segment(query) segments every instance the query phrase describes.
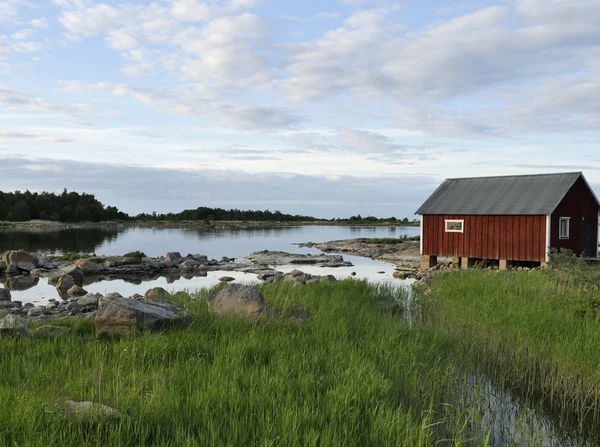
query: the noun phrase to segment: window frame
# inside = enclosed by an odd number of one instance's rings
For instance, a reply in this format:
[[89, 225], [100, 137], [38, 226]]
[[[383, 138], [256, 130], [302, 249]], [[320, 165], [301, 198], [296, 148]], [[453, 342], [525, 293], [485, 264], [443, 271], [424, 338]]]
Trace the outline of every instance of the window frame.
[[[448, 233], [464, 233], [464, 219], [445, 219], [445, 232]], [[461, 229], [460, 230], [452, 229], [448, 229], [448, 224], [450, 223], [460, 223], [461, 227]]]
[[[559, 227], [558, 225], [559, 233], [559, 240], [569, 240], [570, 238], [570, 225], [571, 217], [560, 217], [559, 220]], [[562, 229], [562, 225], [563, 221], [566, 222], [566, 235], [563, 235]]]

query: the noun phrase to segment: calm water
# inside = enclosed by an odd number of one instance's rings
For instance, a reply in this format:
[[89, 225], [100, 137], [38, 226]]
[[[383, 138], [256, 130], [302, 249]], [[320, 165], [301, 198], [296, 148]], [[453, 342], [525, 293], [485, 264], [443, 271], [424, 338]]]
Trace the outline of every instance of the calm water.
[[69, 229], [58, 231], [0, 231], [0, 252], [9, 249], [19, 249], [56, 254], [66, 252], [94, 252], [99, 255], [120, 255], [130, 251], [141, 250], [149, 256], [159, 256], [171, 251], [179, 251], [183, 254], [190, 253], [201, 253], [213, 258], [227, 257], [243, 257], [255, 251], [266, 249], [294, 252], [312, 252], [293, 246], [299, 242], [323, 242], [332, 240], [365, 237], [398, 237], [402, 235], [416, 236], [420, 231], [418, 227], [367, 227], [310, 226], [282, 227], [210, 230], [202, 229], [103, 228], [81, 229]]
[[[301, 242], [323, 242], [331, 240], [365, 237], [398, 237], [404, 235], [414, 236], [419, 234], [419, 227], [352, 227], [302, 226], [241, 229], [200, 230], [196, 229], [108, 228], [69, 229], [58, 231], [0, 231], [0, 252], [9, 249], [18, 249], [49, 254], [59, 254], [67, 252], [83, 252], [106, 256], [123, 254], [131, 251], [140, 250], [153, 257], [164, 255], [170, 251], [205, 254], [211, 258], [219, 259], [224, 256], [241, 259], [253, 252], [266, 249], [300, 253], [320, 253], [318, 249], [295, 246]], [[169, 283], [165, 277], [136, 284], [118, 280], [96, 282], [85, 286], [86, 291], [96, 293], [118, 292], [125, 296], [144, 292], [150, 288], [159, 286], [171, 291], [209, 287], [217, 283], [221, 276], [230, 276], [241, 282], [256, 282], [256, 275], [233, 272], [208, 272], [208, 277], [181, 278]], [[333, 269], [307, 266], [299, 267], [305, 272], [322, 275], [330, 273], [340, 279], [348, 277], [352, 272], [356, 272], [358, 278], [365, 278], [374, 281], [389, 281], [400, 282], [392, 277], [394, 266], [384, 262], [344, 255], [354, 266]], [[43, 304], [50, 298], [59, 298], [56, 290], [45, 278], [37, 279], [24, 277], [5, 285], [12, 289], [13, 300]], [[293, 270], [294, 266], [279, 266], [278, 270], [287, 272]]]

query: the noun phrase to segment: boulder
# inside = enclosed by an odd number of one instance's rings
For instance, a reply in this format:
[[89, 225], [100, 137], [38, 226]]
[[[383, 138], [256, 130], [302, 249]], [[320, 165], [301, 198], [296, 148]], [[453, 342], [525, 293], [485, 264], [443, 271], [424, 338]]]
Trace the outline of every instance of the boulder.
[[199, 264], [197, 261], [189, 260], [187, 260], [182, 262], [179, 266], [179, 270], [185, 272], [194, 270]]
[[182, 255], [178, 252], [170, 252], [166, 254], [165, 259], [166, 262], [177, 263], [177, 264], [181, 262], [183, 258], [182, 259]]
[[102, 297], [95, 294], [89, 293], [88, 294], [82, 297], [77, 300], [77, 303], [84, 307], [89, 306], [97, 306], [98, 304], [99, 298]]
[[208, 264], [208, 258], [206, 255], [194, 254], [192, 255], [192, 259], [200, 263], [205, 265]]
[[147, 290], [144, 296], [145, 299], [153, 301], [164, 300], [170, 295], [164, 288], [160, 287], [156, 287], [151, 289]]
[[68, 294], [68, 292], [71, 288], [75, 286], [75, 282], [72, 276], [64, 273], [58, 277], [58, 281], [56, 283], [56, 288], [59, 292], [60, 296], [62, 297]]
[[7, 266], [7, 263], [4, 261], [0, 261], [0, 273], [2, 273], [6, 270]]
[[72, 266], [67, 266], [53, 272], [49, 276], [49, 283], [53, 284], [57, 284], [59, 279], [64, 275], [68, 275], [72, 277], [74, 283], [80, 286], [83, 286], [83, 279], [84, 275], [82, 269], [74, 265], [70, 265]]
[[100, 264], [94, 263], [84, 259], [80, 259], [74, 263], [74, 267], [80, 268], [84, 275], [91, 274], [95, 274], [99, 273], [102, 269], [102, 267]]
[[85, 401], [79, 402], [71, 400], [67, 400], [65, 403], [65, 408], [69, 414], [82, 418], [107, 418], [111, 419], [118, 418], [122, 416], [120, 412], [113, 408], [102, 404]]
[[19, 262], [18, 261], [17, 266], [19, 270], [29, 272], [35, 269], [36, 269], [36, 265], [30, 262]]
[[146, 330], [155, 330], [163, 328], [173, 324], [183, 323], [190, 319], [190, 314], [180, 307], [164, 301], [139, 301], [133, 298], [115, 297], [105, 303], [106, 295], [100, 302], [99, 310], [96, 312], [95, 323], [98, 332], [115, 333], [128, 333], [134, 328]]
[[79, 267], [75, 265], [71, 265], [73, 266], [68, 266], [62, 269], [61, 268], [61, 273], [63, 273], [71, 276], [76, 284], [81, 285], [79, 286], [83, 285], [84, 274], [83, 270]]
[[87, 291], [81, 287], [77, 285], [73, 285], [72, 287], [68, 289], [67, 294], [70, 297], [81, 297], [87, 295]]
[[25, 322], [23, 318], [14, 314], [10, 314], [5, 317], [0, 324], [0, 335], [4, 335], [28, 338], [29, 335], [25, 327]]
[[36, 307], [32, 307], [27, 310], [27, 316], [30, 317], [37, 317], [47, 314], [45, 313], [49, 311], [44, 307], [40, 306], [34, 306]]
[[6, 274], [9, 275], [16, 275], [20, 274], [20, 271], [17, 264], [13, 262], [9, 263], [6, 269]]
[[34, 336], [43, 336], [54, 337], [67, 334], [71, 332], [71, 328], [63, 326], [44, 325], [32, 331]]
[[11, 299], [11, 293], [9, 289], [4, 288], [0, 288], [0, 301], [10, 301]]
[[18, 264], [19, 262], [30, 263], [34, 264], [37, 267], [39, 264], [39, 259], [35, 255], [19, 250], [10, 250], [4, 252], [1, 259], [3, 261], [7, 264], [13, 263]]
[[328, 283], [332, 282], [336, 282], [338, 280], [332, 275], [325, 275], [320, 277], [320, 282]]
[[262, 295], [255, 288], [240, 284], [221, 283], [213, 288], [208, 295], [209, 302], [212, 312], [216, 315], [228, 314], [228, 313], [240, 315], [253, 322], [262, 321], [269, 319], [271, 315], [271, 311], [266, 304]]

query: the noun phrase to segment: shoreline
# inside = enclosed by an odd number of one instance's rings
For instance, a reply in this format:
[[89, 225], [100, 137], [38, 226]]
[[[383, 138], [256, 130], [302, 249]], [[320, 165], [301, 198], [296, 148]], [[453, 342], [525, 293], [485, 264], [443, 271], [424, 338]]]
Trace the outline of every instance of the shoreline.
[[215, 229], [234, 229], [313, 226], [359, 227], [363, 228], [376, 227], [405, 227], [418, 228], [420, 224], [387, 221], [383, 222], [343, 222], [321, 221], [305, 221], [297, 222], [287, 221], [283, 222], [267, 221], [116, 221], [94, 222], [81, 222], [75, 223], [34, 220], [36, 221], [16, 222], [0, 221], [0, 230], [40, 230], [57, 231], [67, 229], [106, 228], [192, 228]]

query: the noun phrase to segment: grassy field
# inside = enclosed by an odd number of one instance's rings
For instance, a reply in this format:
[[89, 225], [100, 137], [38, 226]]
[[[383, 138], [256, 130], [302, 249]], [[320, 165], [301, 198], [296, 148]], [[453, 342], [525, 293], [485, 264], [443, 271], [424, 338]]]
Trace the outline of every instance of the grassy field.
[[[409, 446], [464, 445], [465, 440], [476, 438], [470, 445], [486, 445], [486, 433], [472, 432], [472, 417], [464, 409], [447, 404], [453, 399], [453, 386], [462, 379], [454, 345], [448, 338], [425, 329], [411, 328], [400, 321], [395, 299], [405, 298], [403, 293], [374, 287], [359, 281], [348, 280], [338, 283], [297, 287], [282, 282], [259, 287], [275, 315], [271, 322], [256, 326], [235, 318], [214, 319], [207, 309], [204, 290], [192, 295], [180, 294], [173, 298], [195, 315], [191, 327], [162, 333], [141, 333], [116, 341], [96, 341], [91, 322], [71, 322], [74, 332], [61, 338], [24, 341], [0, 338], [0, 445], [5, 446], [197, 446], [237, 445], [242, 446], [316, 446], [379, 445]], [[62, 409], [65, 399], [97, 402], [116, 408], [127, 416], [117, 419], [73, 419]], [[293, 304], [302, 305], [312, 313], [304, 326], [295, 326], [287, 319]]]
[[440, 330], [459, 341], [471, 345], [479, 368], [499, 382], [505, 383], [527, 396], [547, 406], [562, 419], [570, 419], [574, 425], [588, 426], [597, 435], [600, 422], [600, 296], [598, 287], [600, 280], [597, 269], [578, 264], [564, 269], [556, 269], [549, 272], [493, 272], [465, 271], [434, 277], [431, 294], [422, 298], [424, 320], [427, 326]]

